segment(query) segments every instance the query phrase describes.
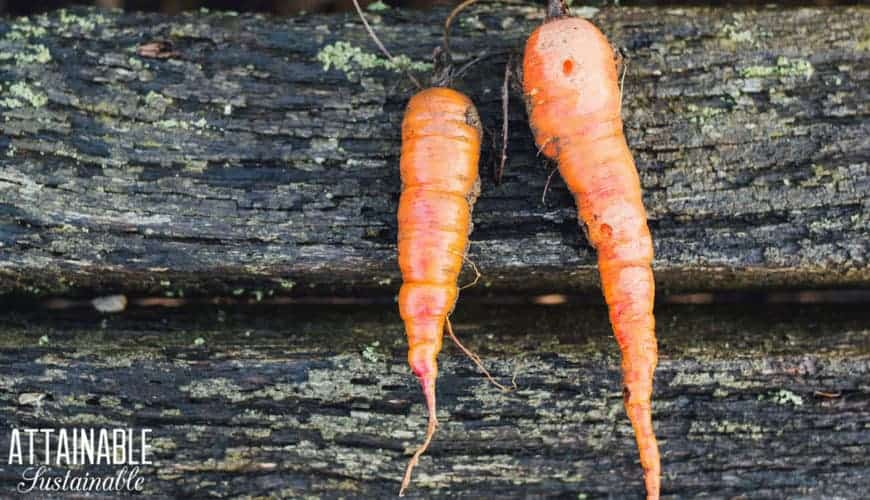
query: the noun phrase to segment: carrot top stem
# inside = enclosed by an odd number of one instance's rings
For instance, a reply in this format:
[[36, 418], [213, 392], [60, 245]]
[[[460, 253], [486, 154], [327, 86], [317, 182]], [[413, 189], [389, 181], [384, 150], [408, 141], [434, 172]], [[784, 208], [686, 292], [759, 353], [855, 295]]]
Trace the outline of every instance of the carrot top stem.
[[466, 70], [468, 66], [464, 66], [459, 72], [453, 70], [452, 63], [453, 61], [450, 49], [450, 42], [449, 35], [451, 26], [453, 21], [462, 10], [478, 1], [479, 0], [465, 0], [454, 8], [449, 14], [446, 19], [443, 28], [443, 39], [442, 46], [436, 49], [434, 56], [435, 66], [433, 72], [432, 85], [439, 86], [450, 87], [453, 79]]
[[548, 0], [546, 19], [547, 21], [564, 17], [568, 16], [569, 14], [568, 8], [566, 2], [563, 0]]
[[420, 380], [426, 400], [429, 415], [426, 435], [423, 443], [415, 452], [408, 464], [400, 487], [399, 496], [404, 496], [404, 493], [410, 483], [413, 469], [418, 463], [421, 456], [428, 448], [433, 438], [438, 425], [436, 410], [435, 381], [432, 377], [420, 378]]
[[477, 2], [479, 0], [465, 0], [454, 8], [447, 17], [445, 21], [444, 27], [443, 44], [445, 50], [449, 55], [449, 35], [450, 27], [455, 17], [463, 10], [469, 6]]

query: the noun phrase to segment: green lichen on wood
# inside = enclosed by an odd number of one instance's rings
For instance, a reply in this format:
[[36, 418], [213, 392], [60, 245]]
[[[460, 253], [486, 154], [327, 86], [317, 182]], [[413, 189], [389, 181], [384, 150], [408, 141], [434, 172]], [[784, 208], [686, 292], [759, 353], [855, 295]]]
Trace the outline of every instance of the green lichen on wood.
[[42, 45], [37, 44], [27, 46], [24, 50], [17, 52], [14, 57], [17, 64], [21, 65], [32, 64], [44, 64], [50, 62], [52, 59], [49, 49]]
[[157, 121], [154, 125], [160, 128], [169, 130], [178, 129], [185, 130], [204, 129], [208, 127], [208, 124], [205, 118], [200, 118], [196, 120], [181, 120], [174, 118], [168, 119]]
[[189, 393], [191, 397], [198, 398], [206, 398], [221, 397], [233, 402], [239, 402], [244, 400], [244, 396], [241, 395], [241, 388], [232, 381], [225, 378], [217, 378], [215, 379], [194, 381], [190, 384], [180, 387], [180, 390]]
[[802, 397], [789, 390], [781, 389], [770, 396], [770, 399], [774, 402], [780, 405], [785, 405], [802, 406], [804, 401]]
[[380, 341], [376, 341], [364, 347], [362, 352], [362, 356], [367, 362], [375, 363], [381, 360], [381, 355], [377, 352], [380, 345]]
[[35, 38], [46, 38], [49, 33], [44, 25], [36, 24], [28, 17], [22, 17], [11, 22], [10, 29], [0, 41], [0, 61], [9, 60], [14, 60], [16, 65], [20, 67], [35, 65], [43, 65], [52, 61], [51, 53], [48, 47], [42, 44], [31, 42]]
[[368, 5], [366, 8], [369, 11], [376, 12], [380, 12], [390, 9], [389, 5], [380, 0], [376, 0]]
[[698, 420], [692, 422], [689, 432], [689, 437], [697, 436], [702, 440], [708, 440], [719, 439], [718, 433], [725, 435], [733, 439], [758, 441], [763, 439], [767, 435], [773, 433], [771, 429], [766, 429], [758, 425], [751, 422], [738, 422], [727, 420]]
[[345, 41], [339, 41], [332, 44], [325, 46], [317, 53], [316, 58], [323, 66], [324, 71], [328, 71], [333, 68], [343, 72], [350, 76], [356, 76], [359, 70], [385, 69], [396, 72], [409, 71], [423, 72], [432, 70], [432, 63], [411, 60], [407, 55], [399, 55], [389, 59], [367, 52]]
[[87, 32], [93, 31], [98, 27], [109, 23], [110, 19], [102, 14], [99, 10], [90, 11], [85, 14], [79, 14], [78, 11], [74, 12], [66, 9], [59, 9], [57, 13], [60, 24], [65, 28], [77, 28], [82, 31]]
[[722, 31], [722, 32], [726, 39], [736, 44], [741, 44], [745, 43], [750, 44], [755, 43], [755, 36], [751, 29], [740, 29], [733, 25], [724, 25]]
[[767, 77], [773, 76], [782, 77], [802, 77], [806, 79], [811, 78], [815, 71], [813, 66], [808, 60], [791, 58], [781, 56], [777, 58], [776, 65], [772, 66], [751, 66], [741, 69], [742, 76], [750, 78]]
[[155, 110], [157, 115], [162, 115], [173, 103], [173, 99], [155, 91], [150, 91], [143, 99], [146, 106]]
[[701, 107], [690, 103], [686, 108], [689, 114], [689, 119], [692, 123], [705, 124], [712, 118], [721, 115], [726, 114], [727, 110], [723, 108], [717, 108], [705, 106]]
[[22, 17], [13, 21], [10, 31], [4, 36], [5, 40], [16, 41], [27, 40], [31, 38], [37, 38], [46, 36], [48, 32], [45, 27], [39, 25], [33, 24], [28, 17]]

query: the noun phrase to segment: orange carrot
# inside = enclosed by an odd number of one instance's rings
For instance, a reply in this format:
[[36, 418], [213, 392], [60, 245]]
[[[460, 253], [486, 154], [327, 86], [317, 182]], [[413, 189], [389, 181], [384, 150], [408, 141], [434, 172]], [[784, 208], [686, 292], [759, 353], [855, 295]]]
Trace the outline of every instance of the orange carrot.
[[[468, 96], [449, 88], [450, 81], [461, 74], [477, 60], [472, 60], [455, 72], [452, 67], [449, 46], [450, 23], [462, 9], [474, 2], [468, 0], [452, 11], [445, 21], [443, 49], [437, 52], [432, 87], [424, 89], [409, 71], [405, 73], [420, 90], [408, 103], [402, 125], [402, 146], [400, 164], [402, 188], [398, 211], [398, 260], [403, 279], [398, 301], [409, 344], [408, 361], [422, 387], [428, 411], [428, 427], [424, 442], [413, 455], [407, 466], [399, 493], [401, 497], [410, 482], [413, 469], [431, 442], [437, 427], [436, 402], [437, 356], [441, 349], [444, 328], [455, 343], [495, 386], [506, 392], [511, 390], [494, 380], [478, 356], [463, 345], [454, 333], [448, 317], [455, 305], [459, 291], [457, 280], [468, 249], [472, 206], [479, 193], [478, 165], [482, 135], [482, 128], [477, 110]], [[369, 25], [357, 0], [352, 1], [367, 31], [387, 59], [395, 60]], [[481, 276], [475, 265], [471, 264], [477, 276], [470, 286]]]
[[424, 89], [411, 98], [402, 125], [402, 147], [400, 164], [402, 188], [398, 212], [398, 241], [399, 263], [404, 281], [399, 294], [399, 306], [409, 344], [408, 360], [423, 389], [429, 413], [429, 422], [425, 441], [409, 462], [399, 495], [409, 484], [412, 470], [431, 441], [437, 425], [435, 394], [435, 384], [438, 371], [436, 357], [441, 348], [443, 332], [458, 295], [457, 281], [468, 245], [472, 205], [479, 192], [478, 168], [482, 131], [476, 108], [468, 97], [457, 91], [442, 87]]
[[654, 371], [657, 364], [657, 347], [653, 316], [654, 282], [651, 267], [653, 248], [641, 195], [638, 173], [624, 136], [620, 113], [621, 95], [613, 49], [603, 34], [592, 24], [584, 19], [567, 17], [561, 2], [551, 0], [548, 20], [534, 31], [526, 42], [523, 66], [523, 87], [532, 130], [538, 147], [548, 157], [558, 162], [561, 174], [575, 198], [580, 218], [585, 224], [589, 241], [597, 250], [601, 282], [615, 336], [621, 350], [625, 409], [634, 429], [644, 475], [648, 499], [658, 499], [660, 491], [660, 456], [652, 424], [651, 399]]

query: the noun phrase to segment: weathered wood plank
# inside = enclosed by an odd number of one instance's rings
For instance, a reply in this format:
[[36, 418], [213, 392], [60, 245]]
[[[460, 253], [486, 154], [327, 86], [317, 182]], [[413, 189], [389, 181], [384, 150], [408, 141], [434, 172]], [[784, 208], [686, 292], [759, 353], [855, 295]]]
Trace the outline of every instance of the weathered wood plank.
[[[275, 288], [277, 293], [393, 292], [397, 282], [394, 248], [399, 121], [410, 89], [402, 76], [376, 57], [360, 23], [352, 16], [276, 18], [198, 13], [178, 17], [74, 11], [0, 23], [0, 111], [0, 291], [71, 294], [120, 290], [161, 294], [167, 282], [189, 294], [227, 293], [240, 287]], [[638, 162], [655, 239], [659, 287], [673, 289], [833, 286], [866, 286], [870, 281], [868, 233], [870, 67], [867, 46], [870, 8], [765, 10], [621, 8], [597, 11], [593, 19], [631, 56], [625, 90], [626, 132]], [[510, 162], [501, 187], [486, 176], [474, 217], [471, 256], [485, 272], [484, 290], [591, 289], [596, 283], [593, 254], [577, 230], [573, 202], [557, 178], [544, 205], [540, 200], [548, 173], [532, 144], [519, 98], [511, 106]], [[477, 101], [487, 128], [498, 128], [504, 51], [516, 51], [543, 13], [531, 6], [480, 5], [463, 18], [453, 38], [459, 61], [487, 48], [493, 53], [457, 84]], [[422, 65], [438, 42], [443, 11], [390, 11], [371, 16], [385, 44]], [[179, 56], [165, 60], [138, 58], [136, 45], [152, 39], [172, 39]]]
[[[403, 332], [394, 307], [300, 307], [131, 310], [121, 316], [101, 316], [89, 311], [55, 312], [49, 321], [43, 312], [6, 314], [0, 320], [0, 445], [6, 451], [10, 426], [127, 426], [152, 428], [157, 464], [144, 468], [147, 494], [180, 497], [206, 492], [220, 497], [265, 495], [382, 498], [394, 495], [408, 455], [426, 426], [417, 384], [406, 366]], [[656, 381], [654, 411], [663, 452], [664, 494], [675, 497], [750, 498], [860, 498], [870, 487], [870, 329], [870, 315], [863, 306], [661, 306], [658, 311], [662, 358]], [[453, 315], [458, 335], [482, 354], [499, 379], [517, 373], [518, 392], [505, 395], [494, 390], [457, 351], [448, 345], [441, 357], [439, 400], [442, 426], [430, 452], [421, 462], [411, 494], [437, 497], [482, 495], [524, 499], [530, 495], [605, 498], [639, 497], [642, 487], [631, 430], [622, 411], [617, 352], [603, 307], [570, 305], [565, 307], [465, 306]], [[0, 492], [13, 488], [21, 470], [0, 462]]]

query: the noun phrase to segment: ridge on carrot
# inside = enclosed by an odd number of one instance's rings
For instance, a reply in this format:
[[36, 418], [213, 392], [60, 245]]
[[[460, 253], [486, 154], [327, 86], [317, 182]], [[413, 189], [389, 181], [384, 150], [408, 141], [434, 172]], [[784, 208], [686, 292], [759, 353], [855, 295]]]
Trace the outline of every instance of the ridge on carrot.
[[[408, 74], [419, 90], [408, 102], [401, 127], [402, 143], [400, 166], [402, 187], [398, 210], [398, 260], [403, 279], [398, 299], [400, 315], [404, 322], [409, 345], [408, 363], [421, 384], [428, 412], [428, 424], [424, 441], [409, 460], [399, 492], [401, 497], [410, 483], [412, 471], [430, 444], [438, 425], [436, 410], [437, 355], [440, 351], [445, 328], [453, 341], [478, 367], [492, 383], [503, 390], [509, 390], [494, 380], [483, 366], [478, 356], [463, 346], [454, 333], [449, 320], [459, 294], [457, 282], [468, 249], [472, 209], [480, 188], [478, 166], [483, 131], [477, 110], [469, 97], [449, 87], [452, 78], [462, 73], [471, 63], [454, 72], [450, 63], [449, 29], [456, 10], [445, 20], [443, 50], [436, 52], [436, 69], [431, 88], [423, 88], [412, 75]], [[387, 58], [392, 59], [367, 22], [358, 1], [353, 1], [367, 31]]]
[[580, 219], [590, 242], [597, 251], [601, 283], [614, 333], [622, 354], [623, 387], [625, 408], [635, 433], [648, 499], [658, 499], [660, 494], [660, 457], [652, 423], [651, 404], [654, 371], [657, 364], [657, 343], [654, 330], [654, 282], [652, 270], [653, 247], [642, 199], [638, 174], [624, 135], [621, 114], [621, 94], [614, 51], [604, 35], [589, 21], [569, 16], [562, 0], [550, 0], [546, 21], [533, 32], [526, 42], [523, 64], [523, 92], [536, 144], [544, 155], [557, 162], [562, 176], [575, 198]]

